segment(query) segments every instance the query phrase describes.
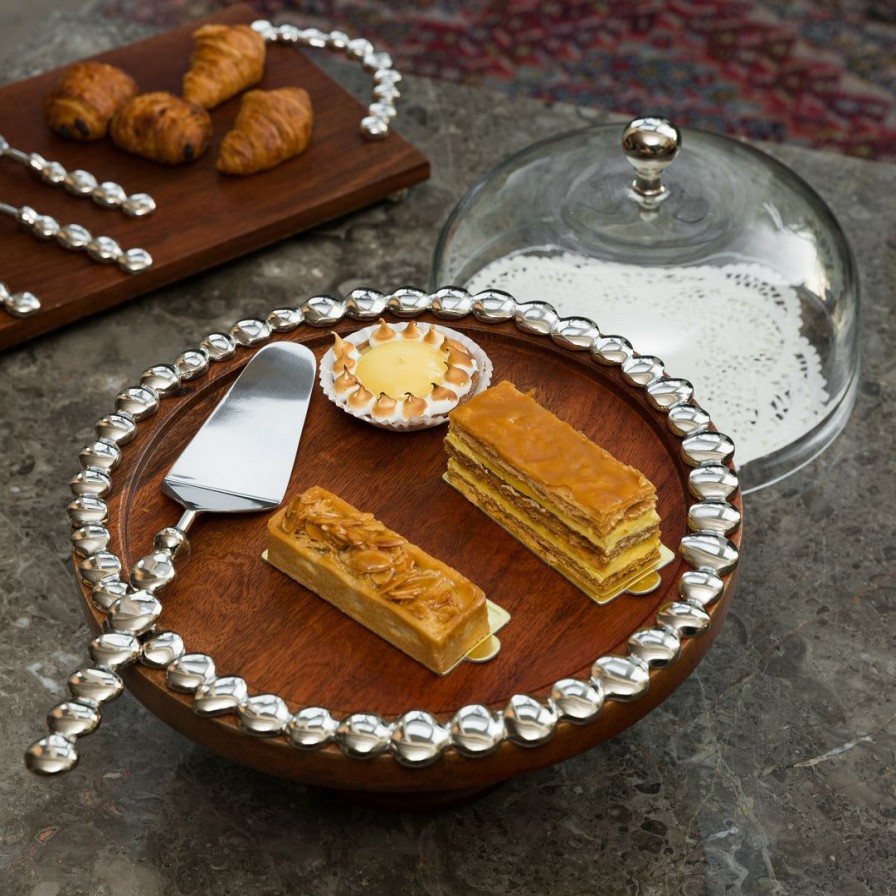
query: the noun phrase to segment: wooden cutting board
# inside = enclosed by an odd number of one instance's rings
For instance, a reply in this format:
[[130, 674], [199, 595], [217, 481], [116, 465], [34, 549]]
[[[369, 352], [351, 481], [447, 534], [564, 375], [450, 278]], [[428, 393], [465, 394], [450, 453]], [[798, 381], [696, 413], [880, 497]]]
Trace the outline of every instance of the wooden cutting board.
[[[243, 178], [229, 178], [214, 171], [219, 143], [237, 115], [239, 96], [211, 111], [215, 134], [209, 151], [193, 164], [172, 169], [119, 151], [108, 139], [79, 145], [56, 137], [45, 124], [42, 101], [67, 66], [0, 88], [0, 131], [13, 147], [58, 161], [69, 170], [83, 168], [101, 180], [117, 181], [128, 193], [149, 192], [159, 208], [147, 218], [133, 219], [44, 184], [22, 165], [0, 158], [0, 201], [19, 207], [26, 204], [64, 224], [80, 223], [94, 234], [112, 236], [125, 248], [139, 246], [151, 252], [155, 263], [150, 269], [135, 276], [31, 236], [11, 218], [0, 215], [0, 279], [13, 292], [29, 290], [39, 296], [43, 310], [33, 317], [18, 320], [0, 309], [0, 350], [358, 209], [429, 177], [427, 158], [394, 132], [384, 141], [364, 141], [358, 128], [367, 109], [292, 46], [269, 45], [262, 89], [301, 85], [310, 92], [315, 114], [314, 137], [307, 152], [269, 171]], [[93, 57], [122, 68], [134, 77], [141, 92], [167, 90], [177, 94], [193, 48], [192, 34], [202, 21]], [[253, 21], [257, 16], [249, 6], [237, 4], [205, 20], [228, 24]]]

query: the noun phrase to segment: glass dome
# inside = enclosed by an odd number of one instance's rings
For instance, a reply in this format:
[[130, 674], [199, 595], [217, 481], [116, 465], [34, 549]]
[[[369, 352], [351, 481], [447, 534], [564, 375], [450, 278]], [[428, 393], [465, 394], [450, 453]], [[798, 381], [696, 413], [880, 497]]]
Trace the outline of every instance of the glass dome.
[[858, 367], [859, 286], [852, 252], [837, 221], [822, 199], [792, 170], [744, 142], [694, 129], [679, 130], [667, 120], [643, 117], [626, 125], [601, 125], [567, 133], [533, 145], [500, 164], [475, 184], [451, 213], [440, 234], [432, 262], [431, 287], [502, 288], [523, 301], [549, 301], [563, 316], [582, 315], [595, 320], [603, 333], [625, 336], [638, 352], [662, 358], [670, 375], [688, 378], [695, 386], [695, 398], [710, 411], [717, 426], [735, 439], [741, 482], [747, 492], [778, 480], [816, 457], [844, 427], [854, 402]]

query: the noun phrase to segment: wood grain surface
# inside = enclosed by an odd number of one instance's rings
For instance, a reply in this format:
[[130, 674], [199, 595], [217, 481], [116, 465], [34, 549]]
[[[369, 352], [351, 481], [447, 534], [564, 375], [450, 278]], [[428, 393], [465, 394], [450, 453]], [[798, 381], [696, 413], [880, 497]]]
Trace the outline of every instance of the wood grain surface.
[[[445, 677], [436, 676], [261, 560], [268, 514], [204, 515], [191, 532], [192, 555], [164, 595], [161, 627], [182, 633], [188, 650], [209, 653], [220, 675], [242, 675], [253, 693], [274, 692], [285, 698], [292, 709], [321, 704], [340, 717], [356, 711], [373, 711], [391, 719], [412, 708], [427, 709], [445, 719], [471, 702], [502, 708], [515, 692], [546, 696], [553, 681], [568, 676], [587, 677], [593, 660], [608, 653], [627, 653], [626, 641], [635, 630], [653, 625], [659, 605], [676, 597], [675, 581], [684, 567], [678, 557], [662, 572], [662, 587], [648, 597], [623, 596], [603, 607], [596, 605], [443, 482], [445, 428], [398, 434], [376, 429], [345, 414], [315, 389], [287, 495], [318, 484], [338, 494], [466, 574], [513, 617], [502, 633], [499, 657], [484, 665], [465, 663]], [[345, 789], [428, 793], [479, 788], [584, 750], [626, 727], [662, 700], [688, 675], [716, 635], [734, 588], [730, 583], [724, 598], [712, 608], [713, 626], [704, 636], [687, 641], [678, 663], [652, 673], [649, 693], [631, 705], [609, 701], [600, 719], [581, 728], [562, 723], [552, 744], [530, 750], [507, 744], [493, 757], [472, 760], [450, 753], [432, 767], [407, 770], [388, 758], [368, 763], [347, 759], [334, 746], [314, 753], [300, 753], [280, 740], [260, 741], [238, 731], [232, 718], [205, 720], [192, 714], [190, 698], [167, 690], [163, 673], [140, 667], [127, 671], [128, 686], [157, 715], [192, 738], [236, 760], [279, 775]], [[647, 405], [642, 391], [624, 384], [617, 369], [598, 366], [588, 354], [566, 351], [545, 338], [521, 333], [512, 324], [484, 325], [469, 319], [450, 325], [479, 343], [495, 365], [494, 381], [508, 378], [522, 390], [534, 389], [540, 402], [622, 459], [642, 470], [657, 486], [664, 544], [675, 550], [686, 531], [687, 469], [664, 415]], [[177, 521], [181, 508], [160, 491], [160, 480], [248, 360], [243, 350], [172, 400], [165, 400], [158, 414], [139, 426], [137, 439], [126, 447], [109, 501], [112, 547], [127, 568], [150, 549], [155, 532]], [[286, 336], [308, 344], [319, 359], [333, 341], [327, 333], [301, 328]], [[102, 621], [85, 596], [85, 607], [95, 627]], [[344, 334], [360, 326], [348, 322], [337, 329]]]
[[[64, 224], [80, 223], [96, 235], [111, 235], [125, 248], [140, 246], [153, 254], [153, 267], [133, 276], [112, 265], [94, 264], [84, 252], [73, 252], [35, 239], [11, 218], [0, 216], [0, 278], [12, 292], [31, 290], [42, 300], [42, 312], [21, 320], [0, 310], [0, 350], [362, 207], [429, 177], [429, 166], [424, 156], [394, 132], [384, 141], [363, 141], [358, 127], [367, 109], [294, 47], [269, 45], [262, 89], [301, 85], [310, 92], [315, 113], [314, 136], [307, 152], [269, 171], [242, 178], [218, 174], [214, 167], [220, 141], [235, 119], [240, 100], [237, 96], [211, 112], [215, 132], [210, 149], [193, 164], [172, 168], [127, 154], [107, 140], [79, 144], [63, 140], [48, 130], [43, 113], [42, 101], [65, 67], [0, 88], [0, 131], [13, 147], [58, 161], [69, 170], [84, 168], [101, 180], [118, 181], [128, 193], [149, 192], [159, 205], [152, 215], [136, 220], [46, 185], [22, 165], [0, 158], [0, 201], [19, 207], [26, 204]], [[140, 91], [166, 90], [179, 94], [182, 75], [188, 69], [196, 23], [93, 57], [121, 67], [136, 79]], [[257, 17], [247, 5], [235, 5], [206, 20], [224, 23], [250, 22]]]

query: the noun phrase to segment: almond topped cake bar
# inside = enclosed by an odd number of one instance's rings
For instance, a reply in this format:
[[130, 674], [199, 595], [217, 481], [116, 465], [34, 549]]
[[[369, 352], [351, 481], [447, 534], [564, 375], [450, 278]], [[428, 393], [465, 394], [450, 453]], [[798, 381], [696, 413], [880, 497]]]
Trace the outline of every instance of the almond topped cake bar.
[[655, 487], [641, 472], [623, 463], [506, 380], [482, 392], [450, 413], [445, 444], [449, 459], [444, 479], [463, 495], [589, 596], [601, 601], [655, 567], [660, 559], [660, 536]]
[[446, 673], [490, 634], [486, 600], [483, 591], [463, 575], [388, 528], [370, 513], [362, 512], [322, 487], [314, 487], [294, 498], [268, 521], [267, 561], [437, 674]]

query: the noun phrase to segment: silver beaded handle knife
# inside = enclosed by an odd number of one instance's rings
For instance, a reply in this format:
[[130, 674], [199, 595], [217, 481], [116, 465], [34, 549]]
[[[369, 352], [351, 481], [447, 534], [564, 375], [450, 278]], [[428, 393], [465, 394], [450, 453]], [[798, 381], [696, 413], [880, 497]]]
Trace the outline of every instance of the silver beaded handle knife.
[[53, 708], [46, 719], [50, 734], [34, 743], [25, 753], [26, 766], [37, 774], [54, 775], [70, 771], [78, 762], [77, 739], [96, 730], [100, 720], [100, 706], [120, 695], [124, 686], [117, 670], [140, 657], [142, 637], [152, 632], [163, 610], [156, 593], [175, 579], [175, 561], [187, 558], [190, 549], [186, 534], [200, 513], [264, 511], [281, 504], [288, 486], [315, 379], [316, 363], [313, 353], [303, 345], [285, 342], [271, 344], [259, 350], [178, 458], [163, 481], [163, 490], [185, 509], [176, 525], [164, 529], [155, 536], [153, 551], [137, 561], [127, 583], [120, 578], [120, 563], [113, 568], [98, 566], [96, 588], [107, 597], [104, 632], [92, 642], [89, 653], [94, 664], [75, 671], [67, 680], [71, 698]]

